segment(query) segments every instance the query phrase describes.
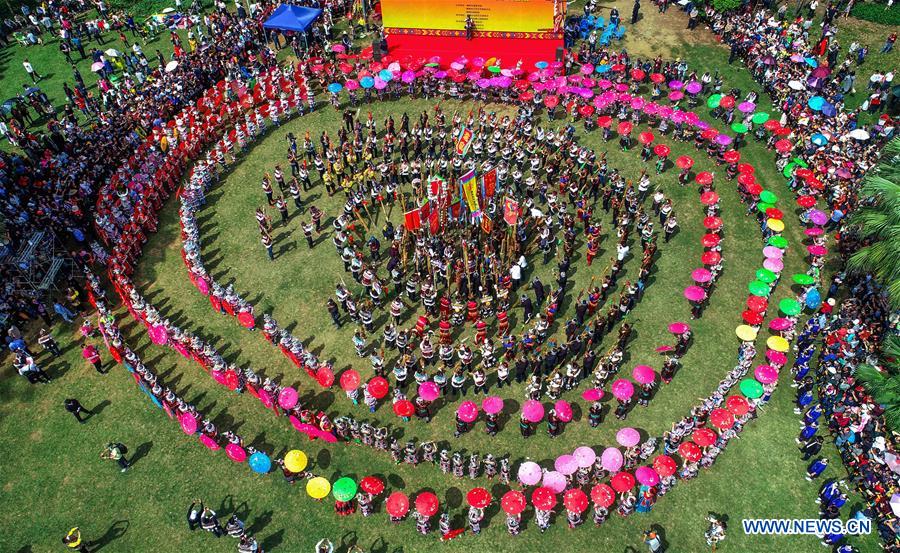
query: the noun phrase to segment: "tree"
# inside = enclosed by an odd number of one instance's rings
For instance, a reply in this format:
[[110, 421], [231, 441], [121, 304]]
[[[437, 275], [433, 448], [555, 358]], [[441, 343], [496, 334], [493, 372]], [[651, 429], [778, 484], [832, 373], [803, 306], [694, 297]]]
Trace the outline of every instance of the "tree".
[[848, 261], [848, 269], [855, 272], [870, 273], [886, 288], [891, 304], [895, 308], [900, 308], [900, 225], [900, 138], [894, 138], [884, 149], [884, 161], [866, 178], [860, 193], [861, 198], [860, 206], [850, 219], [850, 224], [856, 227], [865, 245], [853, 254]]
[[881, 360], [882, 364], [881, 370], [869, 364], [861, 364], [856, 372], [856, 377], [873, 397], [875, 401], [885, 407], [884, 418], [889, 429], [895, 431], [900, 430], [900, 337], [895, 335], [884, 339], [882, 346]]
[[715, 9], [719, 12], [728, 12], [738, 8], [742, 5], [742, 0], [712, 0], [712, 4]]

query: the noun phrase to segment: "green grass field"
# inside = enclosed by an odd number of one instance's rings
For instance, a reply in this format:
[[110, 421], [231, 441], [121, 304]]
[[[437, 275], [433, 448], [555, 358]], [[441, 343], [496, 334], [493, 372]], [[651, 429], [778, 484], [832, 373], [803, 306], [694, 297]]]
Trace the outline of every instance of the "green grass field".
[[[366, 552], [423, 551], [436, 545], [437, 535], [419, 536], [410, 520], [391, 527], [381, 505], [377, 516], [337, 518], [328, 499], [319, 504], [275, 474], [260, 476], [202, 448], [142, 395], [121, 366], [101, 377], [80, 356], [80, 341], [74, 327], [59, 326], [55, 331], [66, 352], [60, 360], [39, 359], [55, 379], [51, 385], [32, 386], [5, 366], [0, 388], [0, 465], [3, 475], [0, 551], [62, 551], [61, 538], [71, 526], [80, 525], [87, 541], [98, 540], [103, 551], [234, 551], [234, 540], [188, 531], [184, 519], [188, 503], [201, 497], [224, 518], [237, 511], [269, 551], [310, 551], [322, 536], [346, 547], [357, 542]], [[749, 537], [740, 530], [741, 518], [817, 518], [816, 485], [803, 480], [805, 468], [794, 443], [800, 421], [792, 411], [793, 392], [783, 374], [782, 385], [758, 420], [752, 422], [711, 468], [689, 483], [680, 483], [646, 515], [636, 514], [624, 519], [614, 515], [598, 530], [589, 524], [570, 532], [560, 519], [543, 535], [529, 519], [521, 536], [509, 538], [496, 501], [488, 511], [487, 526], [480, 537], [466, 536], [439, 546], [452, 551], [476, 550], [527, 551], [553, 547], [561, 551], [641, 551], [641, 531], [657, 525], [674, 553], [707, 551], [703, 535], [707, 511], [727, 515], [731, 528], [720, 552], [823, 551], [814, 537]], [[341, 119], [328, 107], [271, 132], [209, 195], [209, 204], [201, 213], [204, 260], [218, 280], [231, 283], [256, 305], [257, 313], [270, 312], [309, 346], [335, 361], [337, 371], [352, 365], [366, 377], [371, 369], [353, 353], [350, 326], [335, 332], [322, 305], [344, 271], [327, 238], [309, 252], [296, 217], [275, 230], [277, 261], [269, 263], [257, 237], [253, 212], [266, 201], [258, 186], [263, 172], [285, 163], [286, 132], [335, 134]], [[732, 333], [747, 294], [746, 286], [761, 261], [759, 229], [740, 204], [733, 184], [718, 170], [717, 183], [723, 206], [725, 268], [702, 319], [694, 322], [695, 341], [673, 383], [660, 389], [647, 409], [635, 408], [624, 425], [609, 415], [599, 429], [590, 429], [583, 414], [553, 441], [542, 428], [536, 437], [522, 441], [514, 421], [506, 421], [496, 438], [488, 438], [480, 424], [470, 433], [453, 440], [453, 405], [440, 406], [431, 424], [401, 424], [385, 405], [372, 417], [396, 428], [405, 439], [448, 441], [454, 449], [510, 455], [514, 466], [525, 457], [547, 463], [578, 445], [611, 446], [617, 429], [630, 425], [657, 436], [711, 390], [736, 362], [737, 340]], [[161, 380], [213, 418], [219, 427], [235, 429], [252, 444], [276, 455], [297, 447], [308, 452], [314, 471], [326, 477], [382, 475], [392, 491], [434, 490], [460, 525], [464, 493], [472, 486], [485, 485], [499, 496], [505, 490], [495, 482], [454, 479], [429, 466], [394, 466], [387, 454], [349, 445], [309, 442], [250, 397], [233, 395], [175, 352], [150, 344], [140, 326], [123, 318], [123, 333]], [[213, 342], [228, 359], [297, 385], [307, 400], [334, 415], [350, 412], [363, 419], [366, 410], [351, 405], [337, 387], [325, 393], [258, 335], [240, 328], [233, 319], [217, 315], [190, 283], [181, 259], [177, 207], [172, 199], [162, 214], [160, 229], [146, 247], [136, 282], [147, 298], [174, 322]], [[690, 317], [681, 292], [699, 262], [702, 208], [694, 186], [680, 187], [672, 169], [652, 181], [674, 199], [682, 232], [663, 245], [648, 292], [629, 317], [636, 329], [622, 371], [642, 362], [659, 367], [655, 346], [668, 342], [666, 323]], [[766, 151], [753, 144], [741, 150], [745, 160], [757, 166], [758, 181], [781, 197], [791, 246], [785, 259], [785, 275], [804, 270], [803, 248], [790, 194]], [[745, 70], [726, 65], [727, 52], [708, 40], [649, 45], [687, 57], [693, 65], [721, 69], [729, 86], [754, 87]], [[579, 290], [603, 271], [613, 248], [606, 216], [601, 254], [590, 269], [584, 265], [584, 243], [580, 243], [570, 290]], [[608, 154], [609, 164], [634, 179], [642, 166], [637, 150], [622, 154], [613, 142], [605, 146], [598, 133], [580, 134], [583, 143]], [[125, 475], [97, 455], [110, 440], [125, 442], [137, 462]], [[435, 102], [402, 100], [371, 105], [377, 119], [407, 111], [412, 118]], [[66, 397], [75, 397], [99, 413], [81, 426], [62, 408]], [[329, 198], [317, 181], [314, 203], [332, 215], [340, 210], [341, 197]], [[697, 158], [696, 170], [716, 168], [690, 147], [661, 138], [672, 147], [672, 159], [685, 152]], [[845, 474], [832, 446], [825, 446], [832, 463], [826, 474], [835, 478]], [[863, 551], [877, 551], [877, 539], [873, 536], [853, 542]], [[522, 386], [503, 389], [503, 397], [522, 402]], [[671, 13], [648, 21], [681, 25], [684, 19]], [[787, 279], [780, 284], [772, 301], [792, 295]], [[643, 37], [631, 36], [626, 47], [648, 47]], [[471, 110], [471, 104], [443, 103], [444, 110]], [[640, 261], [631, 259], [624, 278], [634, 278]], [[550, 269], [534, 258], [537, 274], [549, 274]], [[3, 69], [17, 75], [20, 60]], [[574, 391], [563, 396], [581, 404]]]

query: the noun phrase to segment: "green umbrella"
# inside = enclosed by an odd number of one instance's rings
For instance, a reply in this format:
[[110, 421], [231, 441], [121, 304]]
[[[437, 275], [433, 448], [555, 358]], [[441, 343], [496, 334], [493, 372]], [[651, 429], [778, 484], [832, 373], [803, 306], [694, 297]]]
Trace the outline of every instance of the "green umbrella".
[[802, 309], [801, 306], [797, 300], [790, 298], [785, 298], [780, 301], [779, 305], [779, 309], [784, 313], [790, 316], [798, 315]]
[[790, 178], [792, 174], [794, 169], [797, 164], [793, 162], [789, 162], [785, 167], [783, 171], [783, 176], [787, 178]]
[[355, 481], [348, 477], [343, 477], [335, 481], [332, 487], [332, 492], [335, 498], [339, 501], [349, 501], [353, 499], [357, 492], [357, 485]]
[[776, 276], [774, 272], [768, 269], [762, 268], [756, 271], [755, 275], [757, 279], [765, 283], [771, 283], [776, 280]]
[[720, 104], [722, 98], [722, 94], [715, 94], [711, 95], [707, 101], [707, 106], [712, 109], [717, 108]]
[[801, 167], [806, 168], [808, 167], [808, 164], [802, 159], [798, 157], [795, 157], [792, 161], [797, 165]]
[[426, 67], [439, 67], [439, 64], [434, 62], [430, 63], [425, 64]]
[[753, 115], [751, 120], [754, 124], [759, 125], [766, 123], [770, 117], [768, 113], [762, 112], [758, 112]]
[[753, 280], [748, 285], [748, 289], [751, 294], [755, 296], [762, 297], [766, 297], [769, 295], [770, 289], [768, 285], [760, 280]]
[[774, 204], [778, 201], [778, 197], [773, 193], [767, 190], [765, 190], [760, 193], [760, 200], [765, 203]]
[[775, 206], [769, 203], [762, 202], [757, 205], [757, 210], [761, 213], [765, 213], [767, 209], [774, 207]]
[[773, 236], [768, 239], [768, 244], [782, 249], [787, 247], [788, 243], [784, 237], [780, 236]]
[[490, 66], [488, 67], [488, 71], [492, 73], [499, 73], [501, 72], [501, 68], [499, 66], [493, 65], [495, 66]]
[[744, 124], [740, 123], [734, 123], [731, 125], [731, 129], [735, 132], [741, 134], [748, 132], [748, 128]]
[[746, 398], [755, 399], [761, 397], [763, 394], [763, 387], [761, 383], [756, 380], [751, 378], [748, 378], [741, 381], [739, 386], [741, 393], [745, 395]]
[[805, 285], [809, 285], [814, 283], [814, 278], [807, 274], [799, 273], [792, 276], [794, 282], [798, 284]]

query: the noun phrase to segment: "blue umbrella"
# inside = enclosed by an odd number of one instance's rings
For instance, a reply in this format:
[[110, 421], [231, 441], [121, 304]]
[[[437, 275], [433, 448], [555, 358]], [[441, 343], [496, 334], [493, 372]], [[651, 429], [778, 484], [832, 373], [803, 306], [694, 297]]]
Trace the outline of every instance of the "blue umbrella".
[[596, 72], [602, 74], [610, 71], [611, 67], [610, 65], [606, 64], [603, 64], [596, 66]]
[[823, 97], [819, 96], [812, 96], [808, 101], [808, 106], [812, 109], [816, 111], [821, 111], [822, 107], [825, 105], [826, 101]]
[[810, 57], [805, 57], [804, 60], [808, 65], [814, 68], [818, 67], [818, 63], [814, 58]]
[[535, 63], [535, 67], [538, 69], [544, 69], [548, 67], [549, 66], [548, 62], [544, 61], [539, 61]]
[[819, 147], [824, 146], [828, 143], [828, 138], [824, 135], [820, 133], [817, 133], [811, 136], [811, 142], [815, 145]]
[[379, 73], [379, 77], [386, 82], [390, 82], [393, 78], [393, 76], [392, 72], [386, 69], [382, 69]]
[[836, 114], [836, 110], [835, 106], [829, 103], [825, 103], [822, 108], [822, 112], [825, 116], [830, 117], [834, 117]]
[[339, 83], [332, 83], [327, 86], [328, 91], [335, 94], [339, 92], [343, 89], [343, 86]]
[[369, 89], [373, 87], [374, 85], [374, 80], [373, 78], [369, 76], [365, 76], [360, 79], [360, 86], [365, 89]]

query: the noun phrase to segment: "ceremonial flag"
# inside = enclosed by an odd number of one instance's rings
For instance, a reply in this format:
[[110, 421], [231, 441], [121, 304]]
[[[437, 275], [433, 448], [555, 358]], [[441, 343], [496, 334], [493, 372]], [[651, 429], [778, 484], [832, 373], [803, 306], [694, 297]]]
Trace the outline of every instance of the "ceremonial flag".
[[405, 213], [405, 225], [408, 231], [413, 231], [418, 230], [421, 226], [420, 209], [417, 208]]
[[483, 231], [487, 234], [491, 233], [493, 226], [493, 220], [489, 217], [485, 216], [481, 218], [481, 227]]
[[496, 191], [497, 175], [496, 168], [492, 168], [491, 170], [484, 174], [482, 178], [484, 198], [488, 199], [492, 198]]
[[456, 145], [456, 155], [465, 156], [472, 142], [474, 135], [473, 131], [467, 128], [463, 128], [458, 135]]
[[429, 229], [432, 235], [436, 234], [440, 231], [441, 227], [441, 219], [439, 210], [432, 210], [429, 217], [430, 229]]
[[432, 210], [431, 209], [431, 202], [426, 200], [424, 204], [420, 209], [420, 219], [428, 219]]
[[506, 198], [504, 202], [504, 219], [508, 225], [513, 225], [517, 224], [517, 220], [519, 215], [519, 205], [517, 201], [510, 198]]
[[462, 175], [459, 179], [460, 186], [462, 187], [466, 202], [470, 212], [475, 212], [479, 210], [477, 183], [474, 169]]
[[450, 205], [451, 218], [456, 219], [460, 217], [461, 213], [461, 201], [456, 201]]

